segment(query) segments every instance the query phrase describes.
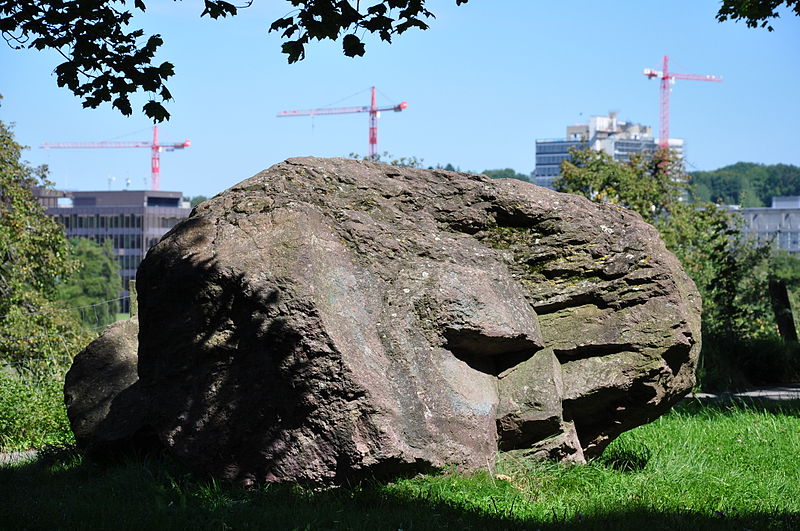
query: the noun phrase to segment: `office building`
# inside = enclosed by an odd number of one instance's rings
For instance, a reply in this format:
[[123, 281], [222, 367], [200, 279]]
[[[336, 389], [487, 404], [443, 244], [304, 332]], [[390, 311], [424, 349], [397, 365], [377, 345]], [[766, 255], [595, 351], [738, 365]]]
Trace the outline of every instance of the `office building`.
[[771, 207], [749, 208], [743, 208], [731, 207], [733, 211], [742, 216], [745, 222], [743, 232], [760, 245], [765, 245], [769, 244], [792, 253], [800, 253], [800, 196], [788, 196], [784, 197], [773, 197]]
[[[158, 242], [160, 238], [182, 219], [187, 217], [191, 210], [189, 203], [182, 201], [182, 192], [156, 191], [122, 191], [67, 192], [36, 194], [46, 209], [46, 213], [58, 221], [65, 229], [67, 236], [71, 238], [88, 238], [102, 245], [109, 238], [112, 242], [113, 250], [119, 264], [122, 281], [121, 297], [128, 297], [129, 280], [135, 279], [136, 271], [146, 252]], [[122, 312], [129, 312], [128, 301], [123, 299]]]
[[[538, 185], [552, 188], [555, 180], [560, 174], [560, 166], [563, 161], [570, 159], [570, 150], [574, 148], [583, 149], [588, 147], [605, 152], [618, 161], [627, 161], [633, 153], [652, 152], [657, 149], [657, 141], [653, 138], [651, 127], [618, 120], [616, 113], [611, 113], [607, 116], [591, 116], [588, 123], [567, 126], [565, 138], [536, 140], [536, 159], [533, 182]], [[683, 155], [683, 139], [670, 139], [669, 145], [679, 156]]]

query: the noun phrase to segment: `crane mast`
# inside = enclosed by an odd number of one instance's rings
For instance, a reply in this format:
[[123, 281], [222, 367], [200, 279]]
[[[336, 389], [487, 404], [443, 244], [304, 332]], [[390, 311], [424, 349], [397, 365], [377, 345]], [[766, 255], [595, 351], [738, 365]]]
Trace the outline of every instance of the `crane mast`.
[[117, 142], [112, 141], [92, 142], [73, 142], [51, 143], [43, 143], [40, 147], [44, 149], [63, 148], [77, 149], [88, 148], [150, 148], [151, 152], [151, 190], [160, 190], [160, 153], [163, 151], [173, 151], [177, 149], [183, 149], [191, 146], [191, 141], [187, 139], [180, 143], [170, 143], [162, 144], [159, 142], [158, 127], [153, 125], [153, 138], [151, 142], [145, 141]]
[[661, 71], [647, 68], [643, 70], [643, 74], [650, 79], [657, 78], [661, 80], [660, 85], [660, 109], [659, 146], [664, 147], [669, 147], [670, 111], [670, 85], [673, 85], [677, 79], [683, 80], [715, 82], [722, 82], [722, 78], [714, 75], [689, 74], [669, 72], [668, 62], [669, 58], [665, 55], [663, 58], [663, 66]]
[[376, 103], [376, 89], [373, 85], [371, 88], [371, 102], [369, 106], [342, 107], [340, 108], [323, 108], [304, 110], [290, 110], [280, 111], [276, 117], [309, 116], [340, 114], [363, 113], [369, 113], [369, 158], [373, 160], [377, 159], [378, 127], [378, 121], [379, 113], [383, 111], [389, 111], [400, 112], [408, 107], [407, 101], [403, 101], [399, 104], [386, 107], [378, 107]]

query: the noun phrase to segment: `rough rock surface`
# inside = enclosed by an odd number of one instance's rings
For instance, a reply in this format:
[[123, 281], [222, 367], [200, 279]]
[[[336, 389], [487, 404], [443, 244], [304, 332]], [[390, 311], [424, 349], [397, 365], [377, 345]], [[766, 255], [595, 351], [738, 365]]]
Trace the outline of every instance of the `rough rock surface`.
[[99, 427], [109, 415], [112, 403], [120, 393], [132, 386], [137, 380], [138, 318], [133, 318], [115, 323], [106, 328], [101, 335], [77, 355], [65, 378], [64, 395], [71, 427], [78, 445], [87, 447], [117, 440], [117, 435]]
[[[578, 461], [597, 454], [619, 433], [656, 418], [691, 389], [699, 342], [699, 295], [655, 230], [634, 213], [517, 181], [435, 170], [407, 169], [343, 159], [297, 158], [278, 164], [202, 204], [149, 252], [138, 273], [139, 309], [138, 382], [130, 370], [107, 392], [73, 381], [106, 353], [112, 366], [132, 352], [125, 342], [123, 357], [97, 345], [114, 335], [110, 330], [79, 356], [67, 392], [70, 417], [81, 445], [100, 448], [134, 439], [161, 444], [197, 470], [239, 481], [303, 481], [322, 484], [450, 466], [464, 471], [492, 467], [497, 449]], [[82, 384], [87, 396], [76, 398]], [[87, 409], [78, 402], [97, 402]]]

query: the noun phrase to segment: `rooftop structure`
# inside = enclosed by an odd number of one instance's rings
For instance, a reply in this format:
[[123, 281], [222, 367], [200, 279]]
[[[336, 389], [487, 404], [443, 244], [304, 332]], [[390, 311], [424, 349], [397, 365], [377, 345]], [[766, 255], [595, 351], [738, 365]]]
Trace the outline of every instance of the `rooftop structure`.
[[[560, 166], [563, 161], [570, 159], [569, 151], [574, 148], [582, 149], [587, 147], [608, 153], [614, 160], [627, 161], [633, 153], [656, 151], [658, 145], [652, 135], [652, 127], [618, 120], [616, 112], [606, 116], [591, 116], [588, 123], [567, 126], [565, 138], [536, 140], [536, 163], [532, 181], [538, 185], [552, 188], [555, 180], [560, 174]], [[683, 139], [669, 139], [669, 146], [682, 156], [683, 150]]]

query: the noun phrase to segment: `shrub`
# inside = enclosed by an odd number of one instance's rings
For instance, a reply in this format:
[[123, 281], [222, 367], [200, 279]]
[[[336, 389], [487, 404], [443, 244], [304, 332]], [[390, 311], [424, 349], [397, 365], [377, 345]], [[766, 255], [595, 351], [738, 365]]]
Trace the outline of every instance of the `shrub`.
[[765, 385], [792, 382], [800, 380], [800, 345], [796, 342], [784, 340], [777, 336], [744, 340], [727, 337], [712, 336], [704, 338], [703, 349], [701, 355], [701, 363], [698, 376], [704, 390], [713, 391], [735, 390], [754, 385]]
[[35, 377], [29, 373], [19, 376], [10, 372], [0, 372], [0, 451], [19, 451], [34, 448], [41, 448], [48, 445], [63, 445], [75, 443], [66, 415], [66, 409], [63, 402], [63, 374], [57, 373]]

